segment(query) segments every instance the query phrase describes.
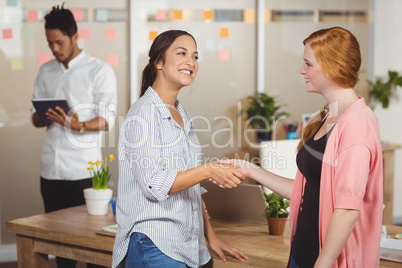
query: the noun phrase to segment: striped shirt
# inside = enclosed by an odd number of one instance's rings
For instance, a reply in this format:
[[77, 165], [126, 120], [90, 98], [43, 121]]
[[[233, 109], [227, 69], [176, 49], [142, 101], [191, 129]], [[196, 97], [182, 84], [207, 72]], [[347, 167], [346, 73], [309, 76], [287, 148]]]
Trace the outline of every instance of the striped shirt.
[[143, 96], [132, 105], [121, 127], [118, 148], [119, 172], [117, 207], [116, 218], [118, 226], [113, 253], [113, 267], [119, 267], [124, 265], [123, 260], [127, 252], [131, 233], [138, 232], [146, 234], [164, 254], [191, 267], [198, 267], [208, 262], [211, 257], [205, 243], [201, 201], [202, 188], [198, 184], [180, 192], [170, 195], [168, 193], [174, 183], [177, 173], [200, 165], [202, 155], [194, 125], [190, 116], [184, 109], [178, 100], [175, 107], [182, 115], [184, 126], [184, 131], [172, 117], [167, 107], [153, 89], [149, 87]]

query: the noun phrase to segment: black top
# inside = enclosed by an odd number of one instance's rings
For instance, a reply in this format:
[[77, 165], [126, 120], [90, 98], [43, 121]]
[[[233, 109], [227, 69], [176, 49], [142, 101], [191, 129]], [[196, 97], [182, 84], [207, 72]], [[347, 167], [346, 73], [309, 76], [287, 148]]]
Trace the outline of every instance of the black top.
[[319, 255], [319, 229], [318, 225], [319, 217], [319, 209], [320, 187], [321, 172], [323, 156], [327, 142], [332, 129], [325, 135], [318, 140], [314, 140], [315, 134], [307, 141], [297, 154], [296, 160], [298, 168], [306, 179], [303, 197], [302, 198], [301, 210], [298, 217], [297, 226], [291, 250], [291, 254], [298, 266], [302, 268], [309, 267], [313, 267]]

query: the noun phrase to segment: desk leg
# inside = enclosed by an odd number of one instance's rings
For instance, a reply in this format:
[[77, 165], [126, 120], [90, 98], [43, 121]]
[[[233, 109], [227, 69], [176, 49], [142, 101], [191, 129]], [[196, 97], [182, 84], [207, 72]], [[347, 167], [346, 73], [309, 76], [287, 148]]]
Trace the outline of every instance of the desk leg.
[[383, 193], [383, 200], [385, 207], [383, 211], [383, 224], [393, 225], [393, 209], [394, 175], [394, 151], [383, 151], [383, 188], [384, 186]]
[[18, 268], [38, 268], [49, 267], [48, 259], [48, 255], [34, 252], [34, 238], [16, 234], [16, 240], [17, 248]]

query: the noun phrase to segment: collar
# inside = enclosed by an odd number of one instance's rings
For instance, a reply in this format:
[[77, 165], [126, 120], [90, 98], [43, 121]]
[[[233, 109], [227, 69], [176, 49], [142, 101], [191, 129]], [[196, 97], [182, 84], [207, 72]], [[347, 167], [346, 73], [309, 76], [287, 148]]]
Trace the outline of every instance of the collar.
[[[144, 95], [150, 98], [153, 103], [162, 116], [163, 119], [169, 119], [172, 117], [170, 112], [166, 105], [162, 100], [155, 90], [154, 90], [150, 85], [146, 91], [145, 91]], [[182, 105], [179, 100], [176, 100], [175, 107], [181, 113], [183, 121], [184, 127], [186, 133], [193, 128], [194, 128], [194, 126], [187, 113]]]
[[[166, 105], [162, 100], [155, 90], [150, 86], [147, 89], [144, 94], [145, 95], [150, 98], [154, 105], [157, 110], [161, 113], [162, 117], [162, 118], [166, 119], [171, 118], [171, 114]], [[176, 103], [178, 102], [176, 99]]]
[[[81, 52], [68, 63], [68, 69], [72, 68], [75, 65], [79, 62], [85, 57], [86, 57], [87, 54], [85, 53], [83, 49], [81, 49]], [[63, 71], [67, 70], [64, 66], [64, 64], [60, 62], [59, 63], [61, 66], [61, 68]]]

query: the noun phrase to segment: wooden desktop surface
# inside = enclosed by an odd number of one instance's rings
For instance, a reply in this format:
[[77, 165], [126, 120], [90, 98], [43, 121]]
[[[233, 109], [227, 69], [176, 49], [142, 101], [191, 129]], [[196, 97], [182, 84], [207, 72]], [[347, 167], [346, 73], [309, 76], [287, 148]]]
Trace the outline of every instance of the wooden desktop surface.
[[[13, 220], [7, 223], [7, 230], [17, 234], [17, 240], [18, 268], [48, 267], [48, 254], [106, 266], [111, 266], [114, 238], [113, 234], [102, 231], [102, 227], [115, 224], [115, 217], [111, 212], [104, 216], [92, 216], [87, 214], [86, 206], [83, 205], [46, 214], [42, 214]], [[211, 223], [218, 237], [235, 247], [240, 249], [251, 258], [243, 263], [229, 256], [227, 264], [222, 262], [217, 255], [213, 255], [215, 268], [224, 267], [285, 267], [289, 256], [289, 226], [286, 227], [284, 236], [269, 236], [267, 225], [241, 222], [232, 222], [216, 219], [211, 219]], [[387, 226], [388, 234], [402, 233], [402, 226]], [[400, 263], [381, 261], [380, 267], [401, 267]]]

